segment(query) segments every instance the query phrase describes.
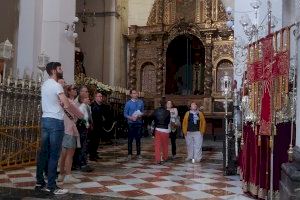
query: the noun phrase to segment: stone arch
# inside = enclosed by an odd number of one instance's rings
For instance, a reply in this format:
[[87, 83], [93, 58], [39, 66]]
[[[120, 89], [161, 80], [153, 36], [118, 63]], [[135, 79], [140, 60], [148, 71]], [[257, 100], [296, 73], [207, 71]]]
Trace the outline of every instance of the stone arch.
[[183, 21], [173, 24], [170, 28], [166, 30], [168, 38], [165, 40], [165, 46], [164, 44], [165, 50], [171, 42], [178, 36], [187, 34], [196, 36], [202, 43], [203, 44], [205, 44], [205, 39], [203, 34], [201, 34], [201, 29], [197, 24], [193, 23], [188, 23]]
[[156, 94], [156, 69], [155, 65], [151, 62], [147, 61], [148, 62], [144, 62], [140, 67], [140, 79], [139, 84], [140, 82], [139, 89], [142, 91], [151, 94]]

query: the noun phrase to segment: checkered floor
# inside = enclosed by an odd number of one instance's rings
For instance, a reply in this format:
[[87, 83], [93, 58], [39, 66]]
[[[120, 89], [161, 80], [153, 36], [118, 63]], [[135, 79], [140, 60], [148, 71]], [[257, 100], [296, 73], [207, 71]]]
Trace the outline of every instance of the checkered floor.
[[[153, 138], [144, 138], [142, 145], [142, 159], [138, 160], [134, 158], [130, 161], [126, 161], [127, 147], [126, 141], [120, 141], [115, 145], [102, 147], [99, 149], [102, 159], [97, 162], [90, 162], [90, 165], [96, 169], [91, 173], [73, 172], [75, 177], [81, 179], [82, 182], [78, 184], [65, 184], [60, 187], [68, 188], [71, 193], [97, 195], [112, 197], [138, 199], [197, 199], [208, 199], [212, 200], [223, 199], [237, 199], [241, 200], [252, 199], [243, 194], [238, 176], [223, 176], [222, 167], [222, 153], [216, 150], [206, 151], [203, 152], [204, 159], [201, 163], [195, 164], [184, 162], [186, 154], [184, 139], [177, 140], [178, 152], [177, 158], [162, 165], [156, 165], [154, 162]], [[35, 166], [16, 170], [0, 172], [0, 186], [28, 189], [33, 189], [35, 182]], [[208, 144], [213, 145], [213, 141]]]

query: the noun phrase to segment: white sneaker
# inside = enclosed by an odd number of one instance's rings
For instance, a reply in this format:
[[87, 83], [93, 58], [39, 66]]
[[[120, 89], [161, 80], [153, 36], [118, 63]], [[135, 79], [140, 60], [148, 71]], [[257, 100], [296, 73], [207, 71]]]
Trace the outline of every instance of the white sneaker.
[[64, 189], [57, 187], [55, 190], [51, 191], [54, 195], [60, 195], [67, 194], [69, 192], [68, 189]]
[[81, 180], [76, 178], [71, 175], [66, 175], [64, 178], [63, 182], [66, 183], [77, 183], [81, 182]]
[[63, 181], [65, 177], [65, 175], [63, 175], [59, 174], [57, 181], [59, 182], [63, 182]]
[[45, 188], [43, 191], [49, 192], [55, 195], [61, 195], [65, 194], [69, 192], [68, 189], [63, 189], [56, 186], [55, 189], [51, 189], [51, 191], [49, 188]]

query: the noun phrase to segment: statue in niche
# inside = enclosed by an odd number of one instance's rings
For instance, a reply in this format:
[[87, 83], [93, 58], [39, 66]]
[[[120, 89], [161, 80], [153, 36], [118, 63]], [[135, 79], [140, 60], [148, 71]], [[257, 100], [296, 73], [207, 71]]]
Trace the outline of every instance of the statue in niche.
[[85, 68], [83, 64], [84, 60], [84, 55], [80, 48], [78, 47], [76, 47], [75, 50], [75, 75], [82, 74], [86, 75], [86, 73]]
[[203, 90], [204, 84], [203, 86], [204, 81], [204, 77], [203, 74], [204, 70], [203, 69], [203, 65], [200, 63], [198, 62], [193, 65], [193, 91], [194, 95], [198, 95], [203, 94]]

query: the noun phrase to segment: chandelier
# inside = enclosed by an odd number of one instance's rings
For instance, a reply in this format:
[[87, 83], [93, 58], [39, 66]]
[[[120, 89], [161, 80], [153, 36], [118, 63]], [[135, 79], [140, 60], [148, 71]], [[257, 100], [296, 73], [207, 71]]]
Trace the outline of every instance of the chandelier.
[[86, 8], [87, 2], [86, 4], [86, 0], [83, 0], [83, 9], [81, 13], [78, 13], [81, 24], [82, 22], [83, 28], [83, 32], [86, 32], [86, 29], [88, 26], [93, 27], [97, 24], [95, 24], [96, 16], [96, 12], [91, 12], [93, 13], [87, 12]]

